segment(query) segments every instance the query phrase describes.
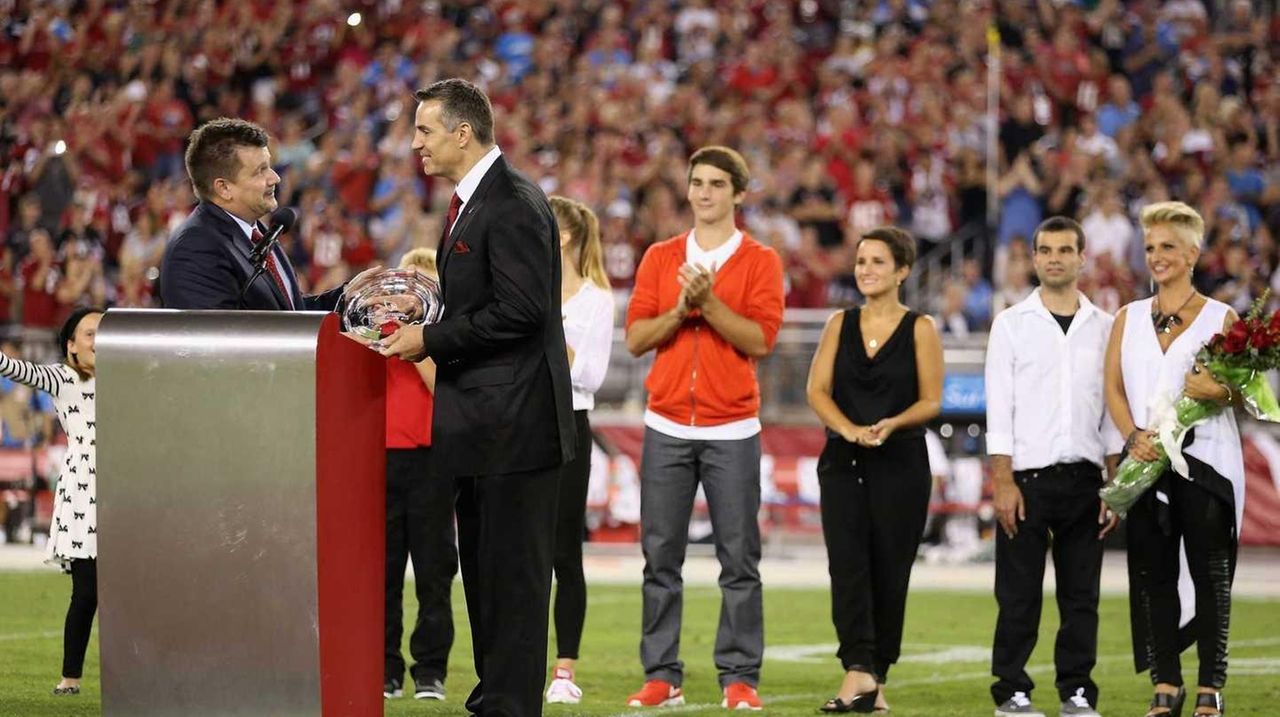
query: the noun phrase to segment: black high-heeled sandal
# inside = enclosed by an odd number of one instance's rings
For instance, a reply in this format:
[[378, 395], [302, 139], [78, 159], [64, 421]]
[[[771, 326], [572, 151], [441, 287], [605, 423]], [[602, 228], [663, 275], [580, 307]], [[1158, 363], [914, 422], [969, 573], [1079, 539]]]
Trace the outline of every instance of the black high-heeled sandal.
[[858, 693], [848, 702], [841, 700], [838, 696], [832, 698], [819, 708], [820, 713], [872, 713], [875, 708], [875, 704], [879, 694], [878, 687], [869, 692]]
[[1207, 707], [1216, 709], [1218, 713], [1204, 713], [1196, 712], [1195, 715], [1201, 717], [1216, 717], [1220, 715], [1225, 715], [1225, 701], [1220, 692], [1215, 692], [1211, 693], [1198, 693], [1195, 705], [1196, 709], [1203, 707]]
[[[1150, 703], [1147, 717], [1180, 717], [1185, 703], [1186, 693], [1184, 688], [1180, 687], [1177, 693], [1170, 693], [1156, 692]], [[1160, 708], [1168, 708], [1168, 712], [1153, 713], [1152, 710]]]

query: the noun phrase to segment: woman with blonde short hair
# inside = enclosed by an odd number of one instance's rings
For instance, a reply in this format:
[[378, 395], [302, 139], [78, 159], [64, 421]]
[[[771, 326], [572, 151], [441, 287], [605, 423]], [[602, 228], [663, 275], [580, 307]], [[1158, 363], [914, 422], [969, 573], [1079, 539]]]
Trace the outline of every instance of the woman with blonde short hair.
[[[1190, 467], [1186, 478], [1169, 469], [1133, 506], [1127, 520], [1132, 626], [1135, 662], [1140, 669], [1149, 669], [1156, 689], [1147, 716], [1180, 715], [1185, 697], [1179, 654], [1195, 642], [1200, 666], [1194, 715], [1222, 715], [1224, 704], [1220, 692], [1225, 682], [1231, 586], [1243, 500], [1244, 472], [1240, 437], [1233, 412], [1226, 410], [1193, 429], [1180, 448]], [[1195, 361], [1195, 353], [1217, 333], [1226, 329], [1238, 317], [1228, 305], [1199, 294], [1191, 282], [1204, 234], [1204, 221], [1194, 209], [1178, 201], [1147, 205], [1141, 215], [1146, 261], [1157, 290], [1154, 297], [1130, 303], [1117, 314], [1107, 349], [1104, 380], [1107, 405], [1113, 421], [1126, 440], [1126, 452], [1137, 460], [1152, 461], [1159, 457], [1155, 444], [1158, 416], [1182, 395], [1230, 406], [1236, 397]], [[1179, 582], [1180, 545], [1184, 548], [1190, 581]], [[1180, 626], [1180, 615], [1194, 603], [1194, 619]]]

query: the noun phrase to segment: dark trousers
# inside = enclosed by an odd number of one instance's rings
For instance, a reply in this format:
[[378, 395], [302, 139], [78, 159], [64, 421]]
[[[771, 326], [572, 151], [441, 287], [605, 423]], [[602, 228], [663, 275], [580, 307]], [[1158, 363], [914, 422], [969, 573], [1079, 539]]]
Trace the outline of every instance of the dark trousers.
[[548, 623], [559, 467], [513, 474], [459, 478], [456, 504], [460, 561], [472, 635], [474, 662], [479, 681], [464, 705], [475, 715], [522, 717], [541, 714], [542, 691], [546, 676]]
[[1015, 473], [1014, 479], [1023, 496], [1026, 515], [1013, 539], [997, 529], [995, 590], [999, 609], [993, 646], [992, 673], [997, 679], [990, 689], [995, 702], [1000, 705], [1019, 691], [1030, 695], [1035, 684], [1024, 668], [1037, 642], [1041, 614], [1046, 551], [1052, 550], [1060, 624], [1055, 643], [1056, 688], [1062, 702], [1082, 688], [1089, 703], [1097, 705], [1098, 689], [1090, 674], [1096, 663], [1099, 586], [1103, 542], [1098, 539], [1100, 498], [1096, 494], [1103, 481], [1099, 467], [1085, 462]]
[[1222, 689], [1226, 679], [1233, 557], [1235, 546], [1233, 509], [1228, 503], [1195, 483], [1172, 474], [1150, 490], [1164, 489], [1169, 497], [1167, 517], [1156, 515], [1161, 509], [1153, 500], [1139, 500], [1130, 511], [1127, 520], [1128, 558], [1131, 564], [1131, 576], [1136, 575], [1142, 592], [1149, 604], [1146, 611], [1152, 682], [1182, 685], [1179, 632], [1180, 604], [1178, 592], [1180, 539], [1185, 542], [1189, 570], [1195, 589], [1196, 615], [1192, 627], [1199, 663], [1198, 685]]
[[554, 553], [554, 570], [556, 585], [553, 613], [557, 642], [557, 658], [578, 659], [587, 606], [587, 595], [583, 565], [583, 541], [585, 537], [585, 521], [586, 499], [591, 469], [592, 438], [586, 409], [574, 412], [577, 435], [575, 458], [561, 468], [559, 479], [557, 518]]
[[873, 673], [879, 681], [886, 681], [888, 670], [899, 658], [910, 573], [922, 537], [931, 489], [931, 475], [923, 437], [904, 437], [875, 448], [865, 448], [831, 438], [819, 461], [822, 527], [828, 556], [832, 598], [832, 616], [840, 645], [837, 654], [845, 670], [856, 669]]
[[70, 572], [72, 579], [72, 594], [64, 625], [64, 657], [62, 671], [62, 676], [66, 678], [78, 679], [82, 677], [83, 665], [97, 607], [96, 559], [73, 559], [70, 565]]
[[418, 612], [410, 640], [410, 654], [415, 663], [411, 670], [415, 685], [429, 684], [434, 679], [444, 680], [447, 673], [447, 660], [454, 638], [451, 598], [452, 583], [458, 563], [453, 520], [454, 484], [451, 479], [438, 479], [430, 475], [430, 448], [387, 449], [386, 468], [387, 520], [386, 524], [385, 633], [384, 680], [399, 682], [403, 680], [406, 665], [401, 653], [404, 578], [407, 559], [413, 561]]

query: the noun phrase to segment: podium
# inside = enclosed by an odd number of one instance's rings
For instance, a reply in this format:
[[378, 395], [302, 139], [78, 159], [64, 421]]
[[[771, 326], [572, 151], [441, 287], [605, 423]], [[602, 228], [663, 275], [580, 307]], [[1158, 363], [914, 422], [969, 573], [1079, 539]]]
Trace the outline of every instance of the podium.
[[103, 715], [108, 717], [305, 716], [337, 717], [382, 715], [385, 530], [385, 366], [383, 357], [338, 334], [338, 316], [315, 312], [111, 310], [104, 316], [97, 337], [97, 440], [101, 675]]

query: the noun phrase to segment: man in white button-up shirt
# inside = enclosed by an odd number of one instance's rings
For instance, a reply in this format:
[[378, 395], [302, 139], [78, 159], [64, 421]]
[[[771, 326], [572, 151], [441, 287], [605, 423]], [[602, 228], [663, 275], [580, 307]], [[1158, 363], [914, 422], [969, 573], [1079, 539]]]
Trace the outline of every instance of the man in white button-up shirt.
[[1000, 526], [997, 537], [996, 589], [999, 611], [993, 649], [995, 716], [1044, 716], [1029, 701], [1034, 684], [1024, 668], [1038, 637], [1046, 550], [1052, 547], [1061, 624], [1055, 647], [1056, 681], [1064, 715], [1096, 716], [1097, 687], [1090, 675], [1096, 661], [1098, 595], [1103, 538], [1117, 522], [1097, 497], [1104, 465], [1112, 473], [1123, 442], [1106, 413], [1102, 380], [1104, 353], [1113, 320], [1078, 291], [1078, 276], [1083, 265], [1084, 233], [1075, 220], [1053, 216], [1038, 227], [1034, 241], [1034, 266], [1041, 285], [1031, 296], [998, 315], [992, 326], [986, 358], [987, 443], [995, 481], [995, 506]]

